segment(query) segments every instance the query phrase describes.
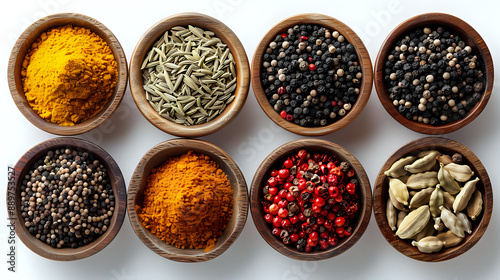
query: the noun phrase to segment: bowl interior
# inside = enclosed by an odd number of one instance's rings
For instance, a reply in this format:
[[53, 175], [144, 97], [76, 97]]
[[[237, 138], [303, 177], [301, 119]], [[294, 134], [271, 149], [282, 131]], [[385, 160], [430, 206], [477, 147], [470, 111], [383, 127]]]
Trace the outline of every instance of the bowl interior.
[[24, 225], [24, 220], [21, 215], [21, 211], [20, 207], [16, 207], [15, 218], [19, 226], [16, 227], [16, 233], [26, 246], [36, 253], [44, 257], [49, 259], [65, 261], [70, 260], [75, 260], [87, 257], [96, 253], [102, 249], [110, 242], [111, 242], [121, 227], [125, 215], [126, 191], [125, 184], [120, 169], [112, 157], [99, 147], [87, 141], [74, 138], [55, 138], [41, 143], [35, 146], [25, 153], [15, 166], [15, 200], [17, 206], [21, 205], [21, 185], [24, 177], [38, 159], [46, 154], [48, 151], [60, 148], [71, 148], [77, 150], [86, 151], [90, 153], [106, 167], [115, 197], [115, 202], [114, 211], [107, 231], [98, 238], [87, 245], [76, 248], [54, 248], [47, 244], [35, 238]]
[[[334, 132], [344, 127], [353, 121], [361, 112], [365, 106], [371, 93], [373, 74], [372, 65], [368, 51], [359, 37], [349, 26], [338, 20], [322, 14], [309, 13], [296, 15], [285, 19], [273, 26], [264, 36], [260, 42], [254, 54], [252, 62], [252, 84], [257, 101], [266, 114], [270, 118], [277, 124], [285, 129], [300, 135], [309, 136], [316, 136], [323, 135]], [[291, 27], [298, 24], [310, 24], [319, 25], [328, 28], [332, 31], [336, 30], [345, 37], [347, 41], [355, 47], [361, 69], [363, 75], [358, 99], [353, 105], [350, 111], [344, 117], [329, 125], [322, 127], [303, 127], [294, 123], [284, 120], [274, 109], [269, 103], [261, 83], [261, 76], [262, 58], [268, 45], [277, 35], [287, 31]]]
[[[73, 135], [83, 133], [92, 129], [99, 125], [112, 114], [113, 110], [118, 106], [126, 89], [128, 73], [126, 58], [123, 49], [115, 36], [101, 23], [90, 17], [79, 14], [68, 13], [66, 14], [55, 14], [39, 20], [26, 29], [20, 37], [13, 48], [9, 62], [9, 84], [12, 96], [16, 104], [26, 118], [39, 128], [49, 132], [61, 135]], [[38, 115], [31, 107], [25, 97], [21, 75], [22, 63], [28, 51], [41, 34], [53, 28], [68, 25], [68, 24], [85, 28], [90, 30], [101, 37], [108, 45], [112, 51], [117, 63], [118, 80], [114, 90], [107, 103], [100, 112], [83, 122], [72, 126], [62, 126], [45, 120]]]
[[[369, 180], [364, 169], [357, 159], [349, 152], [340, 146], [324, 140], [314, 139], [299, 139], [285, 144], [273, 151], [261, 164], [257, 170], [254, 177], [251, 188], [251, 208], [253, 220], [259, 232], [269, 245], [281, 253], [292, 258], [300, 260], [319, 260], [329, 258], [340, 254], [347, 250], [357, 242], [364, 232], [368, 224], [371, 213], [372, 199], [371, 189]], [[338, 245], [329, 249], [317, 252], [301, 252], [296, 249], [286, 245], [278, 238], [271, 233], [272, 229], [264, 220], [265, 213], [262, 207], [261, 201], [263, 200], [262, 190], [269, 175], [272, 169], [278, 168], [285, 159], [302, 149], [306, 149], [309, 153], [314, 153], [318, 152], [331, 154], [336, 156], [340, 162], [345, 161], [350, 163], [355, 172], [355, 177], [359, 182], [359, 186], [357, 190], [360, 202], [360, 206], [356, 223], [353, 227], [353, 233], [349, 236], [339, 241]]]
[[[219, 148], [209, 143], [197, 140], [179, 139], [174, 139], [162, 143], [153, 148], [142, 158], [133, 175], [129, 189], [129, 196], [128, 205], [129, 217], [134, 229], [141, 240], [152, 250], [156, 253], [164, 257], [177, 261], [192, 262], [205, 261], [216, 257], [224, 252], [234, 241], [242, 230], [245, 223], [248, 210], [248, 198], [245, 179], [234, 161], [223, 151]], [[135, 208], [137, 204], [143, 201], [147, 178], [153, 169], [161, 164], [170, 157], [182, 155], [190, 150], [209, 156], [227, 176], [233, 190], [233, 213], [224, 232], [215, 245], [212, 250], [207, 252], [203, 249], [180, 249], [166, 243], [144, 227], [138, 218]]]
[[[477, 243], [482, 236], [488, 225], [492, 211], [493, 200], [491, 184], [489, 177], [484, 167], [480, 161], [468, 148], [457, 142], [445, 138], [427, 137], [410, 142], [395, 152], [386, 162], [381, 169], [377, 177], [374, 189], [374, 214], [379, 227], [386, 240], [396, 249], [408, 257], [422, 261], [430, 261], [434, 262], [448, 260], [464, 253]], [[417, 154], [418, 152], [431, 149], [441, 151], [439, 152], [451, 155], [457, 152], [463, 155], [463, 164], [469, 165], [474, 172], [473, 179], [476, 175], [480, 180], [475, 187], [482, 193], [483, 201], [483, 209], [481, 215], [472, 223], [473, 227], [471, 235], [467, 234], [462, 242], [457, 246], [449, 248], [443, 248], [440, 252], [429, 254], [420, 253], [417, 248], [411, 245], [411, 241], [403, 240], [396, 236], [387, 223], [385, 206], [388, 198], [388, 177], [383, 174], [394, 162], [404, 156]]]
[[[494, 74], [492, 58], [487, 46], [477, 31], [464, 21], [451, 15], [438, 13], [431, 13], [429, 14], [424, 14], [408, 19], [396, 27], [385, 40], [378, 54], [375, 64], [375, 84], [377, 92], [382, 104], [392, 117], [405, 126], [415, 131], [430, 134], [442, 134], [454, 131], [466, 125], [476, 118], [482, 111], [486, 105], [490, 97], [492, 91]], [[399, 113], [397, 109], [389, 98], [384, 80], [384, 65], [390, 52], [394, 47], [395, 43], [408, 33], [416, 29], [424, 26], [432, 27], [443, 26], [452, 33], [460, 36], [473, 50], [473, 51], [483, 63], [484, 73], [486, 77], [486, 84], [481, 99], [467, 115], [466, 117], [460, 120], [439, 126], [434, 126], [409, 120]]]
[[[195, 13], [181, 13], [164, 19], [152, 26], [140, 39], [135, 48], [131, 59], [130, 68], [130, 83], [132, 95], [138, 107], [143, 115], [156, 127], [168, 133], [179, 136], [192, 137], [203, 136], [219, 130], [237, 115], [245, 103], [249, 87], [249, 66], [247, 56], [243, 46], [234, 32], [223, 23], [216, 19], [203, 14]], [[235, 98], [225, 109], [221, 114], [209, 122], [201, 124], [189, 126], [180, 125], [170, 121], [162, 117], [154, 110], [146, 99], [143, 84], [142, 72], [140, 68], [144, 59], [156, 41], [168, 30], [175, 26], [187, 26], [192, 25], [212, 32], [228, 46], [235, 60], [237, 84], [234, 94]]]

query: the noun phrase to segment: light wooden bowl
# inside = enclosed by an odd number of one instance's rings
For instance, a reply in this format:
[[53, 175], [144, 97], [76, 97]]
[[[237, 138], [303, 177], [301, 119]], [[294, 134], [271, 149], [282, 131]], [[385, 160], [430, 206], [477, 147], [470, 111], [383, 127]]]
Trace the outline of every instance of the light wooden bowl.
[[[146, 119], [156, 127], [161, 130], [170, 134], [183, 137], [201, 137], [218, 131], [231, 122], [240, 112], [246, 100], [248, 93], [250, 79], [248, 59], [243, 46], [234, 32], [223, 23], [216, 19], [206, 15], [198, 13], [181, 13], [163, 19], [155, 24], [141, 37], [134, 50], [130, 63], [130, 86], [132, 95], [137, 106]], [[145, 57], [150, 50], [153, 44], [168, 30], [175, 26], [186, 26], [191, 25], [211, 31], [228, 46], [235, 60], [237, 76], [237, 86], [234, 93], [235, 99], [225, 109], [219, 116], [207, 123], [197, 125], [187, 126], [177, 124], [162, 117], [153, 109], [146, 98], [143, 86], [143, 82], [141, 66]]]
[[[438, 137], [427, 137], [412, 141], [403, 146], [392, 154], [380, 170], [377, 176], [374, 188], [374, 215], [380, 230], [388, 242], [397, 250], [401, 253], [411, 258], [421, 261], [436, 262], [448, 260], [458, 256], [464, 253], [470, 249], [477, 243], [484, 233], [489, 223], [492, 214], [493, 202], [493, 194], [490, 180], [485, 168], [475, 154], [466, 147], [459, 143], [452, 140]], [[473, 222], [473, 230], [472, 234], [466, 234], [465, 238], [458, 246], [450, 248], [443, 248], [440, 252], [429, 254], [421, 253], [417, 248], [412, 246], [410, 241], [400, 239], [390, 228], [387, 222], [386, 215], [386, 204], [388, 197], [388, 177], [383, 173], [397, 160], [407, 155], [416, 154], [421, 151], [432, 149], [451, 155], [457, 152], [462, 154], [464, 164], [468, 164], [474, 172], [474, 176], [478, 176], [480, 180], [476, 186], [483, 196], [483, 209], [481, 214], [477, 220]]]
[[[246, 221], [248, 210], [248, 198], [246, 182], [242, 172], [232, 158], [220, 148], [210, 143], [204, 141], [192, 139], [172, 139], [161, 143], [150, 149], [142, 158], [138, 164], [132, 176], [129, 187], [127, 204], [129, 217], [132, 226], [134, 230], [143, 243], [154, 252], [159, 255], [168, 259], [181, 262], [199, 262], [211, 260], [226, 251], [237, 238], [243, 229]], [[138, 201], [143, 195], [145, 186], [147, 182], [147, 178], [153, 169], [161, 164], [170, 157], [182, 155], [190, 150], [209, 156], [219, 167], [227, 175], [233, 190], [233, 212], [225, 231], [218, 240], [213, 249], [207, 252], [203, 249], [180, 249], [166, 243], [148, 230], [142, 225], [138, 218], [135, 207]]]
[[[372, 208], [372, 194], [369, 180], [364, 169], [357, 159], [348, 151], [342, 147], [329, 141], [317, 139], [298, 139], [284, 144], [276, 149], [268, 155], [260, 165], [257, 170], [252, 181], [250, 198], [252, 218], [257, 229], [266, 242], [277, 251], [284, 255], [294, 259], [311, 261], [316, 260], [322, 260], [336, 256], [346, 251], [354, 245], [361, 237], [365, 231], [370, 219]], [[272, 228], [264, 221], [264, 213], [261, 202], [262, 200], [262, 191], [271, 170], [282, 163], [289, 156], [297, 152], [302, 149], [306, 149], [309, 152], [320, 152], [335, 155], [341, 161], [345, 161], [350, 163], [356, 174], [359, 184], [359, 190], [357, 190], [361, 203], [358, 213], [358, 219], [355, 225], [350, 225], [354, 228], [351, 235], [339, 241], [337, 245], [326, 250], [315, 252], [302, 252], [286, 245], [278, 238], [272, 234]]]
[[[380, 101], [388, 113], [397, 121], [404, 126], [416, 132], [435, 135], [449, 133], [457, 130], [465, 126], [471, 122], [481, 113], [488, 102], [493, 88], [494, 80], [494, 70], [492, 57], [486, 44], [482, 38], [476, 30], [464, 21], [452, 15], [440, 13], [426, 13], [408, 19], [394, 28], [385, 40], [380, 49], [375, 64], [375, 86]], [[472, 47], [473, 51], [483, 63], [485, 66], [484, 73], [486, 77], [486, 86], [481, 99], [467, 115], [464, 119], [438, 126], [426, 124], [411, 120], [400, 114], [390, 99], [384, 80], [384, 73], [385, 63], [389, 53], [399, 38], [405, 34], [419, 27], [430, 26], [435, 26], [437, 25], [445, 27], [455, 34], [459, 35], [467, 44]]]
[[[11, 52], [8, 64], [8, 82], [12, 97], [16, 105], [23, 115], [34, 125], [40, 129], [53, 134], [62, 135], [75, 135], [87, 132], [99, 126], [112, 115], [119, 105], [125, 92], [127, 85], [128, 71], [126, 57], [123, 49], [118, 40], [108, 28], [101, 23], [94, 19], [85, 15], [73, 13], [61, 13], [48, 16], [37, 21], [28, 27], [21, 35], [16, 42]], [[38, 115], [31, 107], [25, 97], [21, 76], [22, 63], [27, 53], [33, 44], [42, 33], [52, 28], [63, 26], [69, 24], [89, 29], [101, 37], [108, 45], [112, 51], [117, 63], [118, 79], [115, 89], [108, 102], [101, 111], [91, 118], [81, 123], [71, 126], [62, 126], [45, 120]]]
[[[9, 218], [14, 220], [16, 225], [15, 231], [20, 240], [31, 250], [37, 254], [48, 259], [60, 261], [69, 261], [82, 259], [97, 253], [109, 244], [114, 238], [120, 229], [124, 219], [126, 208], [126, 189], [122, 174], [117, 164], [108, 153], [98, 146], [88, 141], [76, 138], [64, 137], [47, 140], [38, 144], [30, 149], [19, 159], [14, 168], [13, 173], [9, 174], [10, 178], [7, 190], [7, 204], [9, 207], [9, 197], [15, 197], [15, 208], [14, 212], [8, 211]], [[34, 163], [40, 159], [46, 152], [59, 148], [71, 148], [86, 151], [95, 156], [107, 169], [115, 198], [115, 208], [107, 231], [102, 235], [87, 245], [76, 248], [54, 248], [32, 235], [24, 225], [24, 220], [21, 215], [21, 185], [24, 177], [31, 168]]]
[[[252, 84], [255, 96], [260, 106], [267, 116], [278, 125], [287, 130], [294, 133], [305, 136], [317, 136], [329, 134], [339, 130], [354, 121], [365, 107], [371, 93], [373, 74], [372, 66], [369, 54], [363, 43], [356, 33], [349, 27], [342, 22], [326, 15], [313, 13], [306, 13], [289, 17], [281, 21], [271, 28], [264, 36], [258, 45], [252, 60]], [[344, 36], [348, 42], [352, 44], [355, 48], [362, 71], [363, 76], [358, 99], [349, 112], [343, 117], [330, 125], [315, 127], [303, 127], [292, 122], [287, 121], [279, 115], [270, 104], [262, 86], [261, 79], [261, 74], [262, 58], [269, 43], [279, 34], [287, 31], [287, 29], [298, 24], [312, 24], [326, 27], [332, 30], [336, 30]]]

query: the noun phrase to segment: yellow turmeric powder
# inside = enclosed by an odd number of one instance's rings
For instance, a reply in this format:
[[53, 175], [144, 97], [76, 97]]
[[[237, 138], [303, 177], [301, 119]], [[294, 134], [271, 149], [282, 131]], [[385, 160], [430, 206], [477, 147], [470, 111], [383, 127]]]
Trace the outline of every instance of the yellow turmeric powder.
[[47, 121], [64, 126], [71, 126], [84, 121], [92, 117], [102, 110], [115, 89], [117, 81], [117, 64], [110, 48], [102, 38], [85, 28], [68, 25], [55, 28], [41, 34], [28, 52], [23, 62], [21, 74], [23, 78], [24, 93], [29, 104], [38, 115]]
[[226, 174], [208, 156], [190, 151], [180, 156], [170, 158], [151, 172], [147, 179], [147, 184], [144, 191], [143, 200], [136, 205], [136, 211], [143, 226], [162, 240], [169, 244], [182, 249], [187, 248], [211, 250], [223, 233], [232, 214], [233, 202], [233, 192]]

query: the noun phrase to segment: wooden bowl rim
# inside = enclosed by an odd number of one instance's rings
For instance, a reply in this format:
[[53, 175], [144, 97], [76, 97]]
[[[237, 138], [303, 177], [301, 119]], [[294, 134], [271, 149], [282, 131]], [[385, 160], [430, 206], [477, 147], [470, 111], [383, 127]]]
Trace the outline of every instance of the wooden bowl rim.
[[[208, 261], [217, 257], [223, 253], [237, 240], [245, 225], [248, 213], [248, 194], [246, 181], [243, 174], [234, 160], [223, 150], [219, 147], [211, 143], [196, 139], [176, 138], [159, 143], [146, 152], [139, 162], [135, 169], [130, 181], [128, 193], [127, 208], [131, 225], [139, 239], [151, 250], [162, 257], [175, 261], [184, 262], [199, 262]], [[165, 244], [168, 250], [157, 246], [146, 233], [147, 231], [138, 219], [135, 208], [137, 194], [140, 190], [143, 179], [147, 179], [142, 176], [149, 161], [156, 155], [180, 148], [186, 151], [175, 152], [168, 157], [180, 155], [190, 150], [207, 155], [214, 161], [218, 161], [222, 162], [226, 165], [228, 172], [225, 172], [229, 178], [233, 177], [235, 184], [231, 184], [233, 191], [233, 217], [236, 221], [233, 229], [226, 228], [226, 231], [230, 230], [228, 236], [223, 243], [220, 238], [213, 249], [207, 252], [202, 249], [180, 249], [168, 244], [151, 234], [152, 239], [160, 243]], [[179, 250], [188, 252], [191, 254], [181, 254], [171, 251], [175, 251]], [[135, 180], [138, 176], [142, 180]], [[224, 168], [219, 164], [220, 169]]]
[[[455, 16], [443, 13], [425, 13], [410, 18], [402, 22], [391, 31], [380, 47], [375, 64], [374, 78], [376, 91], [380, 101], [388, 113], [397, 121], [404, 126], [414, 131], [419, 133], [435, 135], [449, 133], [457, 130], [465, 126], [471, 122], [481, 113], [488, 102], [491, 95], [494, 83], [494, 67], [491, 54], [484, 40], [476, 30], [466, 22]], [[394, 44], [402, 35], [414, 29], [426, 25], [442, 25], [452, 30], [465, 39], [472, 38], [474, 43], [472, 47], [484, 64], [486, 79], [485, 89], [482, 95], [481, 99], [467, 115], [466, 117], [460, 120], [439, 126], [434, 126], [409, 120], [399, 113], [388, 96], [387, 89], [383, 80], [384, 73], [384, 65], [387, 55]]]
[[[464, 253], [473, 247], [483, 235], [487, 228], [491, 217], [493, 206], [493, 196], [491, 182], [486, 170], [481, 162], [474, 153], [462, 144], [450, 139], [439, 137], [423, 137], [409, 142], [398, 149], [390, 156], [381, 168], [376, 178], [374, 189], [374, 201], [373, 205], [375, 218], [381, 233], [389, 243], [395, 249], [406, 256], [420, 261], [433, 262], [445, 261], [456, 257]], [[428, 149], [445, 150], [459, 152], [464, 155], [464, 159], [468, 162], [477, 162], [477, 164], [470, 167], [474, 170], [474, 175], [480, 177], [483, 188], [483, 208], [480, 219], [475, 226], [473, 233], [469, 235], [457, 246], [450, 248], [444, 249], [437, 253], [429, 254], [421, 253], [407, 241], [399, 239], [389, 227], [386, 220], [385, 213], [385, 203], [381, 201], [383, 197], [388, 197], [382, 193], [387, 190], [386, 177], [384, 173], [395, 161], [404, 156], [415, 152], [419, 150], [430, 150]]]
[[[354, 245], [361, 237], [364, 233], [368, 225], [370, 219], [372, 208], [372, 192], [369, 179], [361, 163], [347, 150], [341, 146], [332, 142], [326, 140], [306, 138], [308, 139], [299, 139], [288, 142], [280, 146], [270, 153], [262, 162], [256, 171], [252, 181], [250, 197], [252, 218], [258, 231], [265, 241], [273, 248], [280, 253], [288, 257], [298, 260], [308, 261], [323, 260], [336, 256], [346, 251]], [[315, 151], [327, 152], [333, 154], [342, 160], [349, 162], [355, 171], [360, 187], [360, 196], [363, 206], [359, 209], [364, 209], [358, 217], [358, 220], [351, 235], [339, 242], [338, 246], [322, 251], [305, 253], [287, 246], [280, 240], [272, 234], [268, 224], [264, 221], [261, 200], [261, 192], [264, 178], [275, 165], [292, 153], [301, 149], [307, 149], [308, 152]], [[265, 173], [265, 176], [258, 176]]]
[[[254, 94], [260, 106], [267, 116], [274, 122], [281, 127], [291, 132], [304, 136], [319, 136], [329, 134], [337, 131], [346, 126], [356, 119], [362, 111], [367, 103], [371, 94], [373, 79], [373, 72], [371, 60], [368, 51], [360, 38], [349, 26], [334, 18], [323, 14], [315, 13], [304, 13], [288, 17], [275, 24], [264, 36], [259, 43], [256, 50], [253, 55], [251, 71], [252, 83]], [[262, 86], [260, 77], [262, 57], [267, 46], [276, 35], [285, 31], [290, 27], [297, 24], [313, 24], [337, 30], [345, 37], [348, 42], [354, 46], [356, 51], [363, 75], [358, 98], [350, 110], [344, 117], [329, 125], [321, 127], [303, 127], [294, 123], [284, 120], [273, 108], [266, 97]]]
[[[130, 62], [130, 88], [132, 96], [138, 108], [144, 117], [152, 124], [159, 129], [165, 132], [176, 136], [185, 137], [201, 137], [218, 131], [234, 120], [243, 107], [247, 98], [248, 94], [250, 79], [249, 63], [245, 49], [236, 34], [226, 25], [217, 19], [204, 14], [191, 12], [186, 12], [169, 16], [157, 22], [146, 31], [139, 40], [134, 49]], [[142, 71], [140, 69], [145, 56], [152, 46], [165, 31], [177, 25], [184, 26], [190, 24], [213, 32], [228, 46], [235, 60], [237, 76], [237, 86], [234, 93], [235, 98], [219, 116], [207, 123], [197, 125], [187, 126], [177, 124], [162, 117], [154, 110], [146, 100], [143, 85]]]
[[[27, 28], [20, 36], [14, 45], [9, 58], [8, 67], [8, 81], [10, 92], [15, 104], [27, 120], [40, 129], [53, 134], [67, 136], [82, 134], [96, 128], [104, 122], [113, 114], [120, 104], [127, 87], [128, 77], [128, 71], [126, 55], [121, 45], [115, 36], [105, 25], [93, 18], [82, 14], [74, 13], [59, 13], [44, 17], [36, 21]], [[31, 47], [32, 43], [44, 32], [53, 28], [67, 25], [80, 26], [89, 29], [101, 37], [108, 45], [113, 52], [118, 69], [118, 74], [117, 83], [114, 91], [104, 108], [91, 118], [73, 126], [62, 126], [42, 119], [31, 107], [27, 101], [21, 84], [19, 84], [20, 79], [20, 71], [15, 71], [17, 65], [21, 65], [27, 52]], [[21, 50], [26, 42], [30, 45], [25, 52]], [[86, 26], [79, 25], [83, 22]]]
[[[32, 251], [37, 254], [48, 259], [59, 261], [70, 261], [82, 259], [88, 257], [97, 253], [106, 247], [115, 237], [121, 228], [126, 212], [126, 198], [127, 196], [125, 183], [120, 168], [111, 156], [103, 149], [97, 145], [89, 141], [77, 138], [69, 137], [61, 137], [59, 138], [53, 138], [39, 143], [28, 150], [19, 160], [14, 167], [15, 171], [15, 187], [16, 207], [15, 211], [16, 215], [12, 216], [10, 211], [8, 211], [9, 219], [15, 221], [16, 224], [15, 231], [20, 240]], [[84, 246], [76, 248], [53, 248], [49, 245], [37, 239], [33, 235], [28, 232], [20, 215], [21, 211], [19, 206], [20, 202], [20, 187], [24, 176], [35, 162], [48, 151], [51, 150], [66, 147], [86, 151], [96, 157], [106, 168], [111, 181], [116, 181], [112, 185], [115, 198], [115, 207], [110, 225], [107, 231], [95, 240]], [[7, 206], [9, 202], [9, 189], [7, 189]]]

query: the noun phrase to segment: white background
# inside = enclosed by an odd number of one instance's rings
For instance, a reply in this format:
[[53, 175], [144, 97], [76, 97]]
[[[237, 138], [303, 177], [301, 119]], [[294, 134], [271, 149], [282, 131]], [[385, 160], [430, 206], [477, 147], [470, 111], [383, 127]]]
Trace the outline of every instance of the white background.
[[[245, 48], [250, 61], [259, 41], [269, 28], [286, 17], [305, 12], [323, 13], [341, 20], [352, 28], [364, 41], [373, 62], [381, 44], [389, 32], [398, 24], [409, 17], [426, 12], [446, 12], [462, 18], [479, 32], [489, 47], [497, 66], [500, 47], [498, 5], [493, 1], [412, 1], [394, 0], [372, 1], [262, 1], [239, 0], [171, 1], [98, 1], [40, 0], [36, 1], [13, 1], [7, 5], [4, 0], [0, 13], [0, 115], [1, 122], [0, 203], [0, 271], [1, 279], [92, 279], [128, 280], [143, 279], [151, 275], [163, 279], [257, 279], [324, 279], [332, 277], [339, 279], [497, 279], [500, 274], [500, 225], [498, 221], [499, 207], [495, 206], [490, 224], [484, 236], [476, 246], [461, 256], [449, 261], [437, 263], [424, 263], [406, 257], [391, 247], [380, 233], [373, 216], [364, 235], [350, 250], [334, 258], [316, 262], [301, 262], [283, 256], [269, 246], [257, 232], [250, 214], [242, 234], [228, 250], [216, 259], [203, 263], [179, 263], [160, 257], [143, 245], [132, 229], [127, 216], [117, 237], [102, 251], [86, 259], [70, 262], [58, 262], [45, 259], [32, 252], [17, 239], [17, 273], [7, 272], [7, 226], [5, 196], [7, 166], [13, 166], [24, 152], [37, 143], [57, 136], [39, 130], [25, 119], [13, 102], [7, 84], [7, 61], [14, 42], [24, 29], [36, 20], [49, 14], [61, 12], [77, 12], [93, 17], [108, 27], [120, 41], [129, 60], [136, 43], [149, 27], [164, 17], [182, 12], [202, 12], [221, 20], [235, 32]], [[340, 131], [320, 138], [335, 142], [352, 152], [364, 166], [372, 184], [381, 166], [391, 153], [407, 142], [425, 136], [411, 131], [393, 120], [381, 105], [374, 89], [365, 109], [355, 121]], [[233, 122], [217, 133], [201, 138], [221, 147], [238, 163], [249, 185], [258, 166], [265, 156], [280, 145], [300, 137], [280, 128], [270, 121], [259, 107], [251, 89], [247, 101], [241, 113]], [[128, 90], [118, 112], [100, 127], [90, 132], [77, 136], [94, 142], [108, 151], [121, 167], [127, 186], [136, 165], [144, 153], [157, 143], [174, 137], [155, 128], [139, 113]], [[495, 77], [496, 82], [491, 99], [482, 114], [468, 126], [456, 132], [440, 136], [461, 142], [476, 154], [489, 172], [495, 195], [500, 177], [498, 170], [500, 132], [498, 128], [500, 101], [497, 95], [499, 77]]]

